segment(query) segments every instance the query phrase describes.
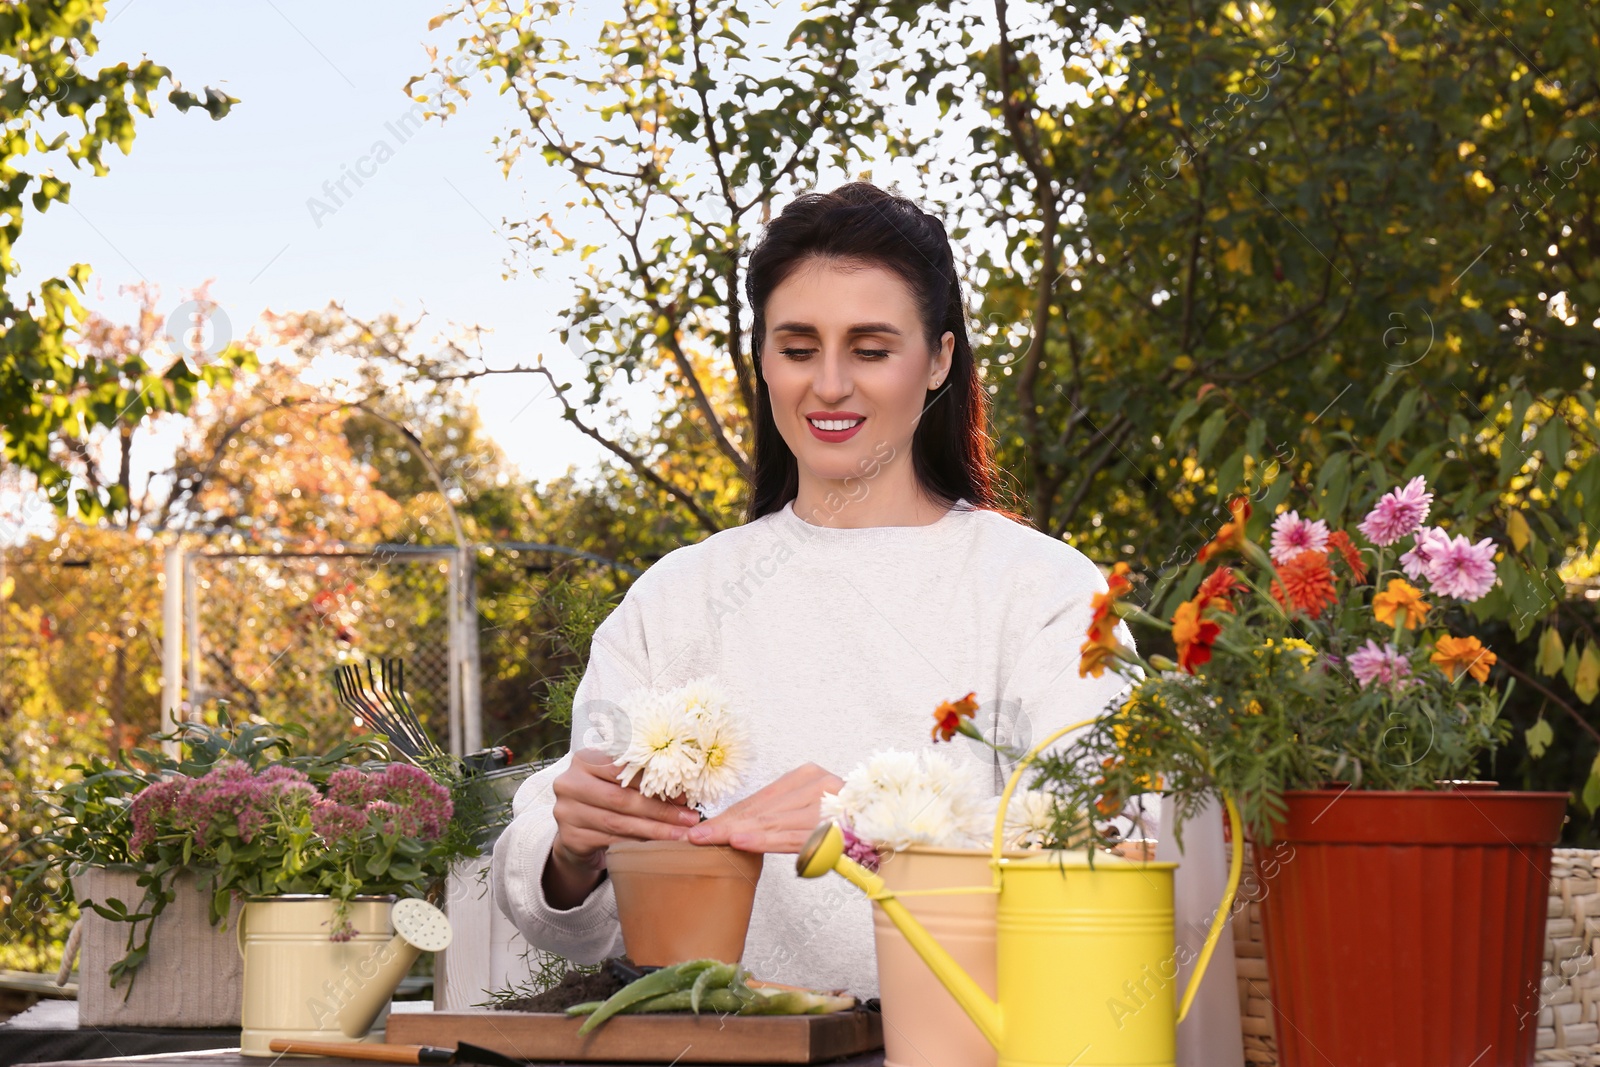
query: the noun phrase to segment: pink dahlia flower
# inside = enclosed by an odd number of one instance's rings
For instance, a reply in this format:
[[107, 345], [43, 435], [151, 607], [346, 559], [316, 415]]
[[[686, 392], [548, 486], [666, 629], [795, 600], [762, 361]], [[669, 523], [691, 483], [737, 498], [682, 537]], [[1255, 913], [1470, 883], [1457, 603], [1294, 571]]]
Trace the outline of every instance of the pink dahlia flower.
[[1348, 666], [1363, 688], [1375, 684], [1388, 685], [1403, 681], [1410, 675], [1410, 662], [1391, 645], [1380, 646], [1370, 638], [1363, 646], [1348, 656]]
[[1463, 534], [1451, 539], [1440, 537], [1430, 544], [1428, 561], [1424, 572], [1434, 592], [1470, 602], [1482, 598], [1495, 584], [1497, 579], [1494, 563], [1496, 547], [1492, 539], [1484, 538], [1473, 545]]
[[1420, 475], [1413, 478], [1404, 487], [1385, 493], [1357, 527], [1375, 546], [1387, 546], [1416, 531], [1426, 519], [1434, 496], [1427, 488], [1425, 479]]
[[1422, 581], [1426, 576], [1429, 563], [1434, 555], [1444, 550], [1450, 543], [1450, 538], [1447, 532], [1437, 526], [1420, 530], [1416, 535], [1413, 548], [1399, 556], [1399, 563], [1407, 577], [1414, 581]]
[[1326, 552], [1330, 533], [1324, 520], [1305, 520], [1299, 517], [1297, 511], [1291, 510], [1277, 517], [1272, 524], [1272, 533], [1269, 552], [1274, 563], [1285, 564], [1303, 551]]

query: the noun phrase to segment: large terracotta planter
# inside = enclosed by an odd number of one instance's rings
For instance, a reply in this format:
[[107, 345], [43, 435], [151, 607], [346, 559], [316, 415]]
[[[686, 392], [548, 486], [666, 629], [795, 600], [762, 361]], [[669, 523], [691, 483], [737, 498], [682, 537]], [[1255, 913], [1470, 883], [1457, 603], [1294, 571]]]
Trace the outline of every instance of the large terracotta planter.
[[1323, 790], [1286, 793], [1287, 817], [1275, 830], [1276, 848], [1257, 850], [1256, 865], [1262, 888], [1262, 919], [1277, 1036], [1283, 1067], [1415, 1067], [1450, 1064], [1478, 1067], [1525, 1067], [1533, 1063], [1552, 845], [1557, 842], [1568, 799], [1566, 794], [1471, 790], [1397, 792]]
[[665, 966], [689, 960], [707, 958], [736, 963], [741, 958], [764, 856], [724, 846], [702, 846], [680, 841], [626, 841], [607, 846], [607, 869], [613, 882], [626, 951], [633, 963], [643, 966]]
[[[126, 954], [130, 925], [104, 918], [85, 905], [80, 918], [79, 1025], [85, 1027], [234, 1027], [240, 1025], [242, 968], [233, 939], [240, 905], [235, 903], [225, 926], [213, 927], [208, 920], [212, 894], [207, 879], [185, 871], [174, 880], [174, 898], [154, 922], [148, 956], [129, 981], [110, 987], [108, 968]], [[85, 866], [72, 874], [73, 892], [78, 902], [120, 900], [129, 913], [140, 911], [144, 890], [137, 885], [138, 872]], [[138, 932], [142, 940], [145, 931], [142, 923]]]
[[[998, 1054], [879, 907], [874, 909], [874, 929], [885, 1047], [885, 1067], [995, 1067]], [[996, 996], [996, 896], [991, 893], [902, 897], [900, 901], [990, 997]], [[989, 851], [913, 847], [885, 858], [879, 873], [894, 893], [963, 886], [986, 887], [992, 885]]]

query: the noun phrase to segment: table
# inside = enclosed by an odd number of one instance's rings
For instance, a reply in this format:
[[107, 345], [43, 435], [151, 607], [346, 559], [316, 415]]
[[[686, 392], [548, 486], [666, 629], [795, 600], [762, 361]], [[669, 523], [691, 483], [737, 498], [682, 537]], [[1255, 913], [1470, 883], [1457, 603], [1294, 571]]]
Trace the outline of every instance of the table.
[[[169, 1053], [90, 1060], [46, 1062], [31, 1067], [266, 1067], [280, 1061], [241, 1056], [236, 1048], [180, 1053]], [[295, 1057], [294, 1067], [375, 1067], [371, 1062], [321, 1057]], [[883, 1067], [883, 1054], [881, 1050], [819, 1067]], [[590, 1063], [580, 1067], [639, 1067], [634, 1065]], [[547, 1062], [546, 1067], [555, 1067]]]
[[[139, 1056], [236, 1048], [239, 1042], [239, 1028], [194, 1029], [190, 1028], [81, 1027], [79, 1023], [76, 1000], [43, 1000], [0, 1026], [0, 1067], [37, 1062], [109, 1062]], [[393, 1001], [390, 1012], [431, 1011], [432, 1001]]]
[[238, 1045], [239, 1029], [179, 1029], [108, 1027], [79, 1027], [76, 1001], [40, 1001], [8, 1023], [0, 1024], [0, 1067], [6, 1067], [26, 1061], [62, 1061], [213, 1049]]

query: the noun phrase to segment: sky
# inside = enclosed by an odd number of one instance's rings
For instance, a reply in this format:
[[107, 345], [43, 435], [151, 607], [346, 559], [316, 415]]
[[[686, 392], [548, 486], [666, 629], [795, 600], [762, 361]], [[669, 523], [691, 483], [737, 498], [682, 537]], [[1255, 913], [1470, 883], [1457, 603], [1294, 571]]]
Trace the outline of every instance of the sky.
[[[241, 100], [220, 122], [197, 109], [182, 114], [161, 95], [154, 118], [139, 117], [130, 155], [109, 147], [107, 176], [60, 167], [73, 184], [70, 204], [29, 216], [17, 252], [24, 269], [13, 293], [84, 260], [95, 268], [86, 305], [119, 321], [133, 321], [136, 304], [120, 287], [145, 280], [160, 286], [163, 313], [180, 308], [190, 290], [207, 281], [234, 338], [242, 337], [263, 311], [314, 310], [336, 299], [360, 317], [393, 311], [448, 331], [452, 323], [485, 325], [491, 366], [534, 362], [542, 353], [559, 374], [575, 377], [578, 364], [555, 334], [571, 282], [561, 275], [504, 277], [508, 247], [502, 223], [545, 211], [561, 180], [533, 156], [504, 178], [490, 142], [516, 117], [507, 101], [492, 91], [476, 92], [448, 122], [407, 120], [413, 104], [401, 87], [430, 66], [424, 43], [449, 44], [448, 32], [426, 30], [444, 0], [352, 4], [281, 0], [205, 4], [183, 0], [112, 0], [89, 70], [145, 56], [168, 67], [192, 93], [211, 85]], [[557, 406], [541, 378], [499, 377], [477, 394], [486, 427], [527, 477], [545, 478], [598, 461], [601, 449], [557, 417]], [[156, 434], [139, 461], [158, 467], [176, 437]], [[368, 175], [359, 187], [345, 175], [359, 164]]]
[[[405, 82], [430, 70], [429, 43], [447, 53], [459, 30], [426, 28], [447, 0], [323, 3], [306, 0], [253, 0], [224, 4], [179, 0], [110, 0], [97, 55], [82, 63], [87, 70], [146, 57], [165, 65], [191, 93], [214, 86], [241, 101], [219, 122], [198, 109], [182, 114], [160, 94], [154, 117], [139, 116], [130, 154], [107, 148], [108, 175], [97, 177], [61, 162], [58, 170], [72, 181], [71, 202], [28, 214], [17, 254], [24, 271], [10, 286], [17, 295], [83, 261], [94, 267], [86, 305], [117, 322], [136, 322], [136, 301], [121, 288], [144, 281], [161, 288], [160, 308], [181, 335], [188, 292], [205, 283], [221, 310], [217, 324], [233, 339], [244, 337], [263, 313], [319, 309], [336, 300], [360, 318], [393, 311], [408, 320], [425, 311], [425, 324], [443, 335], [469, 323], [485, 327], [488, 366], [530, 365], [542, 357], [562, 380], [579, 380], [582, 366], [558, 338], [563, 308], [571, 301], [577, 257], [555, 262], [540, 276], [508, 268], [507, 222], [549, 214], [564, 233], [593, 234], [563, 206], [572, 196], [565, 173], [529, 151], [506, 177], [492, 143], [524, 117], [479, 74], [472, 95], [447, 122], [417, 122]], [[485, 428], [525, 477], [538, 480], [597, 466], [609, 454], [559, 417], [560, 407], [542, 379], [530, 375], [484, 378], [474, 389]], [[168, 467], [183, 426], [173, 418], [135, 439], [134, 476]], [[908, 161], [878, 161], [863, 173], [822, 172], [819, 187], [867, 176], [919, 196], [917, 173]], [[799, 0], [777, 0], [776, 10], [752, 0], [754, 41], [793, 25]], [[610, 6], [569, 4], [570, 40], [589, 43]], [[634, 418], [647, 418], [653, 402], [643, 386], [627, 398]], [[912, 124], [940, 125], [932, 101], [905, 114]], [[576, 120], [568, 130], [580, 138], [603, 127]]]

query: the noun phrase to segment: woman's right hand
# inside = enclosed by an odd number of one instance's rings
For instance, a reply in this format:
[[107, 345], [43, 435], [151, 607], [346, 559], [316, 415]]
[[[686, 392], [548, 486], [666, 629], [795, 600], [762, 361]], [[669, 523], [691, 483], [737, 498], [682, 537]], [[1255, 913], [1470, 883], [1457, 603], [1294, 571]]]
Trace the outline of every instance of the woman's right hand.
[[546, 899], [552, 907], [565, 910], [581, 903], [601, 880], [607, 846], [618, 840], [683, 840], [688, 828], [700, 822], [700, 814], [683, 804], [646, 797], [633, 787], [623, 787], [616, 782], [620, 767], [603, 750], [588, 748], [573, 752], [570, 766], [552, 784], [555, 801], [552, 812], [558, 829], [543, 876]]

